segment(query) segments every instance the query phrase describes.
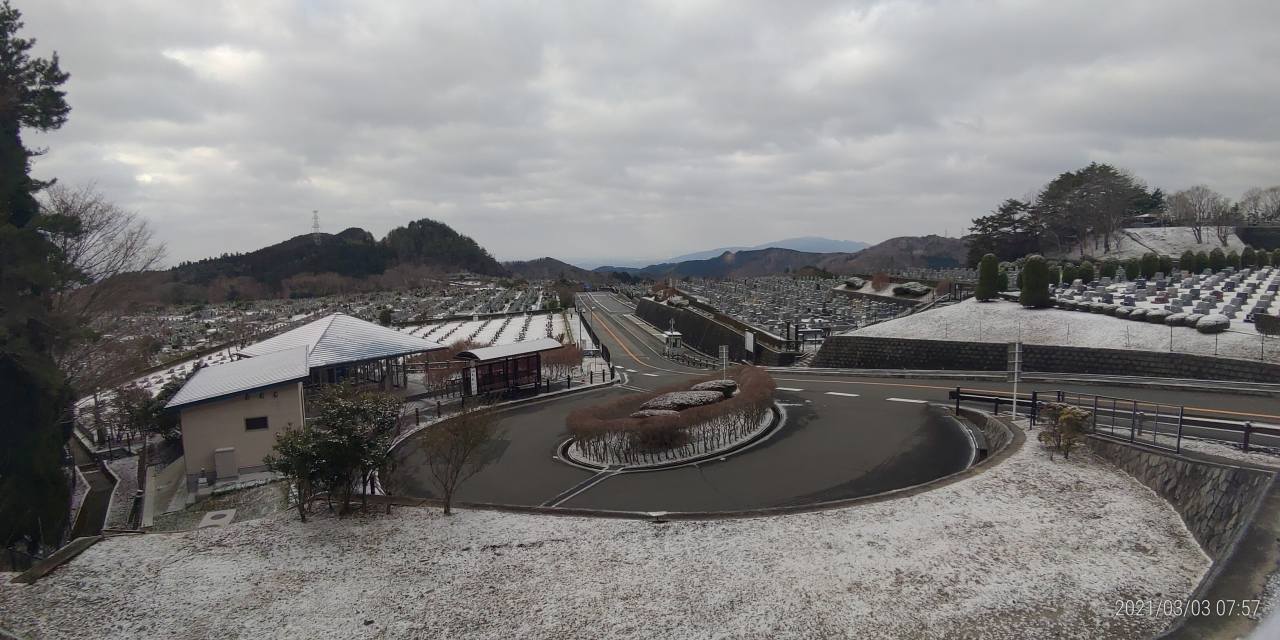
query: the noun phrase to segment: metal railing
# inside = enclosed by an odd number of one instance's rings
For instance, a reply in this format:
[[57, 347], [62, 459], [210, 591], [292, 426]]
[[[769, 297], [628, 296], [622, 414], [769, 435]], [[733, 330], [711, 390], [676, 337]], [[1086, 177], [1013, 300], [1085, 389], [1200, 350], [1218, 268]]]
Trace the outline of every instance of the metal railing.
[[[1183, 438], [1187, 436], [1241, 446], [1245, 451], [1257, 446], [1280, 447], [1280, 426], [1261, 421], [1275, 417], [1259, 414], [1231, 413], [1151, 402], [1142, 400], [1078, 393], [1058, 390], [1046, 392], [1017, 393], [1018, 412], [1028, 416], [1032, 427], [1037, 424], [1041, 410], [1047, 403], [1060, 403], [1084, 409], [1090, 413], [1089, 430], [1095, 434], [1181, 453]], [[993, 413], [998, 415], [1003, 407], [1014, 406], [1014, 394], [1003, 391], [957, 387], [949, 392], [949, 399], [954, 400], [958, 409], [961, 402], [992, 404]], [[1208, 413], [1238, 416], [1245, 419], [1214, 417]]]

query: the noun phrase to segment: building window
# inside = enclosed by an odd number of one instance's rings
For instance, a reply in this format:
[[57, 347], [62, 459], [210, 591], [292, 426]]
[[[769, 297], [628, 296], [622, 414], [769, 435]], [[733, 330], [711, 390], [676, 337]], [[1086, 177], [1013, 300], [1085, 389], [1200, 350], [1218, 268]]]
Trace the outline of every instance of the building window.
[[263, 430], [268, 428], [268, 417], [264, 416], [260, 417], [245, 418], [245, 430]]

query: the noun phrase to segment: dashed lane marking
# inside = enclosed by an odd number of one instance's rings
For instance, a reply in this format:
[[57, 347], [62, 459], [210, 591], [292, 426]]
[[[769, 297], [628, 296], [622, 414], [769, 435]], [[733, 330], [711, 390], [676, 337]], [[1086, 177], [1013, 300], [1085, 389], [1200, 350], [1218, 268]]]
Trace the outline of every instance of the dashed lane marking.
[[800, 388], [780, 387], [776, 387], [776, 390], [780, 391], [797, 392], [804, 391]]
[[658, 374], [648, 373], [644, 373], [641, 375], [643, 375], [651, 377], [659, 377], [659, 375]]
[[860, 397], [859, 394], [846, 393], [838, 392], [826, 392], [826, 395], [846, 397]]
[[925, 400], [904, 398], [890, 397], [885, 400], [896, 402], [910, 403], [917, 404], [927, 404], [929, 401]]

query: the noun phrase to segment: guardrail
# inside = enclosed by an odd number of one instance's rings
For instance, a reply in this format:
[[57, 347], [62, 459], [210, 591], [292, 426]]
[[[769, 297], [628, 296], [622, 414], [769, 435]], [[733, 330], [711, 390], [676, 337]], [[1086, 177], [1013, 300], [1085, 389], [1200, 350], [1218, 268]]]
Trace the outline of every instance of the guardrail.
[[1239, 445], [1247, 452], [1251, 446], [1280, 446], [1280, 426], [1258, 421], [1216, 418], [1189, 410], [1184, 406], [1156, 403], [1140, 400], [1060, 391], [1020, 393], [1015, 396], [1010, 392], [956, 388], [947, 395], [956, 405], [958, 411], [961, 402], [991, 404], [997, 416], [1002, 406], [1014, 407], [1016, 397], [1017, 406], [1025, 407], [1032, 427], [1036, 426], [1042, 406], [1049, 403], [1061, 403], [1083, 408], [1091, 413], [1090, 430], [1094, 434], [1143, 444], [1180, 453], [1184, 436]]

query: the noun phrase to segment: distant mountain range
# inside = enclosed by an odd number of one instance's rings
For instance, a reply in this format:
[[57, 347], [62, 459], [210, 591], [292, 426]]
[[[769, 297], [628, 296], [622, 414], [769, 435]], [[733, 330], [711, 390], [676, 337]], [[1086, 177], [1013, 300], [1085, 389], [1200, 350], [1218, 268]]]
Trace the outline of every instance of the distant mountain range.
[[664, 263], [675, 263], [687, 261], [703, 260], [718, 257], [726, 252], [734, 252], [758, 250], [772, 248], [788, 249], [800, 252], [815, 253], [852, 253], [871, 246], [867, 243], [858, 241], [837, 240], [821, 237], [807, 236], [786, 239], [750, 246], [724, 247], [681, 255], [666, 259]]
[[909, 268], [945, 268], [962, 266], [966, 256], [967, 244], [964, 240], [931, 235], [919, 237], [910, 236], [891, 239], [877, 245], [853, 252], [810, 252], [781, 248], [750, 249], [724, 252], [711, 258], [665, 262], [640, 268], [612, 266], [602, 266], [593, 270], [598, 273], [622, 272], [634, 277], [652, 278], [675, 277], [749, 277], [797, 271], [805, 267], [815, 267], [835, 274], [866, 273], [883, 270]]
[[328, 273], [357, 278], [377, 275], [396, 265], [422, 266], [446, 272], [463, 271], [496, 276], [507, 275], [508, 271], [472, 239], [456, 232], [446, 224], [423, 218], [392, 230], [380, 241], [367, 231], [353, 227], [336, 234], [311, 234], [301, 235], [248, 253], [232, 254], [181, 264], [170, 270], [175, 280], [182, 283], [202, 285], [219, 278], [249, 278], [276, 290], [285, 279], [302, 274]]
[[[934, 236], [896, 238], [868, 248], [865, 243], [813, 237], [793, 238], [758, 247], [697, 252], [645, 267], [605, 266], [587, 270], [551, 257], [499, 263], [480, 245], [441, 222], [423, 219], [395, 228], [380, 240], [361, 228], [349, 228], [337, 234], [302, 235], [243, 254], [230, 254], [181, 264], [167, 271], [134, 274], [140, 298], [167, 302], [216, 301], [245, 298], [309, 295], [390, 287], [414, 286], [425, 278], [460, 272], [530, 280], [562, 280], [602, 285], [613, 279], [659, 279], [667, 277], [747, 277], [786, 273], [865, 273], [894, 268], [959, 266], [965, 258], [965, 241]], [[827, 251], [831, 248], [851, 249], [846, 251]]]

